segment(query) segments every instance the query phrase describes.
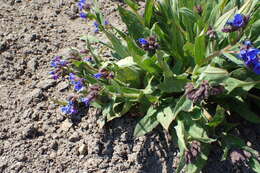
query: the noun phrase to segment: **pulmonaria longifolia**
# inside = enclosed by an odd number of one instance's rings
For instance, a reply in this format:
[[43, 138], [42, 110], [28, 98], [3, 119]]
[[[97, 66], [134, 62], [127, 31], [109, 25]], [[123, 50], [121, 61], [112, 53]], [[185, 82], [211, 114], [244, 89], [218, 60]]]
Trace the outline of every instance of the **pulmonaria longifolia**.
[[257, 74], [260, 75], [260, 49], [254, 48], [251, 42], [249, 41], [245, 41], [243, 44], [243, 45], [240, 50], [240, 53], [238, 57], [242, 60], [243, 60], [246, 66], [251, 69]]
[[138, 41], [140, 45], [142, 48], [143, 49], [150, 52], [155, 52], [157, 48], [158, 50], [159, 46], [159, 43], [157, 41], [155, 36], [151, 36], [145, 39], [146, 38], [139, 38]]
[[228, 21], [222, 30], [223, 32], [227, 32], [227, 33], [236, 31], [240, 29], [245, 27], [248, 23], [249, 21], [249, 17], [247, 16], [242, 15], [244, 14], [236, 14], [233, 19]]
[[187, 85], [185, 87], [185, 95], [191, 100], [195, 103], [202, 102], [200, 101], [205, 100], [207, 99], [211, 96], [218, 95], [224, 92], [225, 90], [225, 89], [222, 85], [214, 86], [209, 86], [211, 85], [207, 82], [209, 81], [203, 81], [196, 89], [192, 83], [187, 83]]
[[62, 56], [56, 56], [51, 60], [50, 64], [53, 69], [54, 67], [54, 70], [48, 73], [52, 76], [52, 77], [55, 81], [56, 80], [60, 77], [64, 75], [64, 73], [66, 70], [69, 63], [69, 61], [62, 59]]
[[100, 78], [107, 79], [113, 79], [114, 77], [114, 72], [111, 72], [106, 69], [101, 69], [99, 72], [93, 75], [96, 79], [102, 79]]

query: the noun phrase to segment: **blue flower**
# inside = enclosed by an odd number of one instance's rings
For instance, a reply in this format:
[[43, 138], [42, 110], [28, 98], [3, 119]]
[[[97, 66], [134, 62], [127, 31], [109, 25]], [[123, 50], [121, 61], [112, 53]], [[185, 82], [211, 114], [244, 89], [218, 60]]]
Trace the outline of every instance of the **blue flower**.
[[92, 57], [88, 57], [90, 56], [86, 57], [82, 60], [85, 62], [91, 62], [92, 61]]
[[81, 12], [80, 15], [81, 18], [86, 19], [88, 15], [86, 14], [88, 13]]
[[76, 77], [76, 75], [74, 73], [70, 73], [69, 76], [69, 80], [71, 81], [75, 81]]
[[51, 63], [51, 67], [58, 68], [66, 66], [68, 63], [68, 61], [60, 59], [63, 57], [59, 56], [55, 56], [51, 61], [50, 65]]
[[99, 32], [99, 24], [96, 20], [93, 25], [94, 25], [95, 29], [94, 31], [95, 33]]
[[81, 0], [78, 2], [78, 6], [80, 10], [82, 10], [86, 2], [86, 0]]
[[253, 71], [258, 75], [260, 75], [260, 63], [258, 62], [254, 67]]
[[70, 73], [69, 75], [69, 79], [72, 85], [74, 85], [74, 89], [75, 91], [79, 92], [85, 89], [84, 82], [84, 80], [78, 77], [73, 73]]
[[105, 25], [108, 25], [109, 23], [108, 19], [107, 21], [106, 19], [104, 22]]
[[75, 102], [69, 101], [67, 105], [62, 107], [61, 106], [61, 111], [66, 114], [71, 115], [77, 114], [78, 112], [77, 108], [75, 104]]
[[251, 47], [252, 45], [250, 41], [248, 41], [244, 43], [247, 47], [243, 47], [240, 51], [239, 58], [244, 61], [245, 65], [250, 68], [253, 69], [253, 70], [256, 74], [260, 74], [260, 64], [259, 60], [260, 56], [260, 50], [256, 48], [253, 48]]
[[243, 44], [246, 46], [251, 47], [252, 46], [252, 42], [247, 40], [248, 41], [244, 41]]
[[87, 98], [82, 98], [81, 100], [86, 106], [90, 106], [89, 105], [91, 101], [91, 99], [90, 99], [86, 97]]
[[240, 14], [237, 14], [235, 15], [233, 20], [227, 22], [227, 24], [233, 26], [231, 27], [239, 28], [243, 27], [245, 24], [244, 16]]
[[85, 89], [84, 84], [82, 78], [81, 80], [75, 81], [74, 84], [74, 91], [75, 89], [78, 93], [79, 92]]
[[103, 75], [102, 73], [97, 73], [93, 75], [96, 79], [100, 79]]
[[143, 45], [148, 45], [149, 43], [146, 39], [142, 38], [140, 38], [139, 37], [138, 42]]

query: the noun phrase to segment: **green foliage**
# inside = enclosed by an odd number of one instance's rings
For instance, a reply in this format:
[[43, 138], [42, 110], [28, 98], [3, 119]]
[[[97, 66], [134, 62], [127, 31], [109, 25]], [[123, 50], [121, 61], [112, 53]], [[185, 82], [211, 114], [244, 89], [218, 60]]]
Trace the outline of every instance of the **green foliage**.
[[[238, 125], [228, 126], [230, 117], [241, 117], [251, 123], [260, 123], [260, 117], [255, 111], [249, 98], [253, 97], [259, 101], [260, 77], [244, 66], [244, 62], [238, 58], [240, 44], [249, 38], [256, 46], [260, 46], [259, 30], [260, 32], [259, 5], [257, 0], [240, 1], [230, 0], [200, 1], [188, 0], [146, 0], [144, 14], [139, 14], [139, 5], [133, 0], [126, 0], [130, 10], [118, 6], [121, 18], [127, 29], [126, 33], [111, 25], [107, 26], [103, 24], [104, 18], [97, 5], [91, 17], [100, 23], [100, 31], [106, 35], [108, 41], [106, 42], [90, 36], [81, 37], [86, 43], [86, 48], [94, 59], [92, 63], [75, 60], [70, 70], [85, 79], [86, 86], [97, 84], [101, 87], [99, 94], [91, 104], [103, 110], [102, 115], [106, 122], [122, 116], [128, 113], [136, 115], [139, 119], [134, 131], [136, 137], [149, 133], [159, 125], [171, 133], [176, 134], [176, 140], [180, 150], [180, 163], [176, 173], [184, 169], [188, 173], [199, 172], [206, 163], [211, 148], [210, 144], [216, 141], [222, 144], [225, 156], [232, 147], [246, 148], [241, 138], [227, 134]], [[241, 14], [252, 17], [246, 26], [231, 33], [223, 33], [222, 29], [226, 26], [227, 21], [233, 18], [235, 14]], [[185, 164], [185, 154], [189, 149], [190, 141], [199, 141], [201, 145], [201, 151], [194, 162]], [[93, 47], [96, 43], [112, 52], [110, 59], [104, 58], [100, 52]], [[252, 157], [249, 163], [254, 171], [259, 172], [260, 167], [256, 157]], [[94, 74], [102, 71], [103, 68], [113, 77], [104, 76], [95, 79]], [[148, 46], [140, 42], [140, 38], [146, 39]], [[254, 151], [247, 148], [250, 153]]]

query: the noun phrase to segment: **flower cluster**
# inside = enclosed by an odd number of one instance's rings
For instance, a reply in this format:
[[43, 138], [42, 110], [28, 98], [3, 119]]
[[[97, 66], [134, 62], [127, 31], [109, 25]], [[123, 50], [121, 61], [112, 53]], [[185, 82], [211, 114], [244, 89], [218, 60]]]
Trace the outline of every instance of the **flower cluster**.
[[78, 103], [76, 99], [72, 98], [70, 98], [66, 106], [61, 107], [61, 111], [66, 114], [70, 115], [74, 115], [78, 113]]
[[[94, 32], [97, 33], [100, 31], [100, 25], [96, 20], [93, 25], [95, 28]], [[104, 22], [104, 25], [109, 25], [109, 23], [106, 19]]]
[[70, 73], [69, 75], [69, 79], [72, 85], [74, 85], [74, 90], [78, 92], [83, 91], [85, 88], [84, 83], [84, 79], [77, 77], [74, 73]]
[[208, 82], [209, 81], [203, 81], [203, 82], [198, 88], [194, 88], [194, 87], [192, 83], [188, 83], [185, 87], [185, 93], [189, 99], [196, 103], [209, 98], [209, 96], [216, 95], [223, 93], [225, 89], [224, 87], [220, 85], [216, 86], [210, 86]]
[[63, 70], [65, 66], [66, 68], [69, 63], [68, 61], [64, 60], [63, 60], [61, 56], [55, 56], [51, 61], [51, 67], [55, 68], [56, 69], [48, 73], [52, 76], [52, 77], [55, 81], [56, 80], [62, 75], [64, 70]]
[[249, 17], [245, 16], [241, 14], [237, 14], [235, 15], [233, 20], [229, 20], [226, 24], [222, 30], [223, 32], [227, 32], [227, 33], [236, 31], [246, 26], [249, 20]]
[[154, 52], [155, 52], [155, 50], [159, 48], [159, 44], [157, 42], [156, 38], [153, 36], [148, 37], [147, 39], [143, 38], [139, 38], [138, 41], [142, 48], [147, 51]]
[[90, 104], [90, 102], [94, 100], [98, 95], [101, 88], [99, 85], [93, 85], [89, 87], [89, 92], [87, 96], [83, 98], [79, 99], [77, 99], [79, 98], [74, 96], [69, 98], [66, 106], [61, 107], [61, 111], [65, 114], [70, 115], [74, 115], [78, 113], [79, 113], [79, 109], [82, 102], [87, 108]]
[[243, 44], [242, 48], [240, 50], [239, 58], [244, 61], [245, 65], [249, 68], [253, 69], [253, 70], [256, 74], [260, 75], [260, 60], [259, 62], [260, 54], [260, 49], [255, 48], [253, 47], [251, 42], [249, 41], [245, 41]]
[[80, 9], [80, 14], [79, 14], [81, 18], [86, 19], [88, 15], [86, 12], [87, 11], [89, 11], [91, 6], [91, 4], [90, 3], [86, 3], [86, 0], [80, 0], [78, 3], [79, 11]]
[[110, 72], [106, 69], [101, 69], [99, 72], [93, 75], [96, 79], [105, 78], [106, 79], [110, 78], [110, 79], [114, 78], [114, 73], [112, 72]]
[[87, 96], [86, 97], [81, 99], [81, 101], [86, 105], [84, 106], [89, 106], [90, 102], [95, 99], [98, 95], [98, 94], [101, 89], [102, 88], [98, 85], [92, 85], [94, 86], [90, 86], [89, 89], [90, 90]]

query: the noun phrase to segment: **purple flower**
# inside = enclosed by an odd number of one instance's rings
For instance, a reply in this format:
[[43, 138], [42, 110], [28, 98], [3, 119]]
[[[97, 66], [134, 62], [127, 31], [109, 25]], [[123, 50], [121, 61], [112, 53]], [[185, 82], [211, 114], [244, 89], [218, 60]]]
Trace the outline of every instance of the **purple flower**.
[[58, 68], [66, 66], [68, 63], [68, 61], [60, 59], [63, 57], [59, 56], [55, 56], [51, 61], [51, 67]]
[[254, 67], [253, 71], [258, 75], [260, 75], [260, 63], [258, 62]]
[[243, 44], [246, 46], [251, 47], [252, 46], [252, 42], [247, 40], [248, 41], [244, 41]]
[[86, 2], [86, 0], [81, 0], [78, 2], [78, 6], [81, 11], [83, 9]]
[[232, 26], [239, 28], [244, 26], [245, 22], [244, 21], [244, 16], [240, 14], [236, 14], [234, 18]]
[[69, 79], [72, 85], [74, 85], [74, 89], [75, 91], [79, 92], [85, 89], [84, 82], [84, 80], [78, 77], [73, 73], [70, 73], [69, 75]]
[[92, 61], [92, 57], [88, 56], [89, 57], [86, 57], [82, 60], [85, 62], [91, 62]]
[[75, 102], [71, 101], [69, 101], [67, 105], [62, 107], [61, 106], [61, 111], [66, 114], [71, 115], [77, 114], [78, 112], [77, 107]]
[[146, 39], [142, 38], [140, 38], [139, 37], [138, 42], [143, 45], [148, 45], [149, 43]]
[[78, 93], [79, 92], [85, 89], [83, 80], [81, 79], [79, 80], [74, 82], [74, 91], [75, 89]]
[[70, 73], [69, 75], [69, 79], [70, 81], [74, 81], [76, 79], [76, 75], [74, 73]]
[[226, 25], [225, 26], [222, 30], [224, 32], [232, 32], [236, 31], [241, 28], [242, 28], [248, 23], [249, 19], [250, 18], [241, 14], [236, 14], [232, 20], [227, 21]]
[[107, 21], [106, 19], [104, 22], [105, 25], [108, 25], [109, 23], [108, 19]]
[[99, 24], [96, 20], [93, 25], [94, 25], [95, 29], [94, 31], [95, 33], [99, 32]]
[[90, 106], [89, 105], [91, 101], [91, 99], [90, 99], [86, 97], [87, 98], [82, 98], [81, 100], [86, 106]]
[[102, 73], [97, 73], [93, 75], [96, 79], [100, 79], [103, 75]]
[[248, 41], [243, 44], [247, 47], [242, 47], [242, 50], [241, 48], [240, 53], [238, 57], [242, 60], [243, 60], [246, 66], [252, 69], [253, 69], [253, 70], [256, 74], [260, 74], [260, 63], [259, 59], [260, 55], [260, 50], [256, 48], [253, 48], [251, 42], [249, 41]]
[[88, 13], [81, 12], [80, 15], [81, 18], [86, 19], [88, 15], [86, 14]]

